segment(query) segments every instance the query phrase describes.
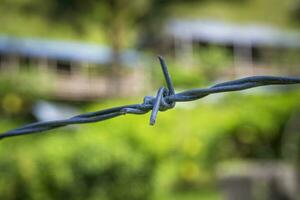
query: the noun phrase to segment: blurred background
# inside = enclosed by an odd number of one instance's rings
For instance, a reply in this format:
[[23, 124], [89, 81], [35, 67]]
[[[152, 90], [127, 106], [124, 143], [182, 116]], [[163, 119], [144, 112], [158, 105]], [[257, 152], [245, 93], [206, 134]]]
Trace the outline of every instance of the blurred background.
[[[156, 55], [161, 55], [165, 57], [177, 91], [198, 87], [203, 87], [220, 82], [255, 75], [300, 76], [300, 0], [84, 0], [0, 0], [0, 133], [30, 122], [68, 118], [73, 115], [120, 105], [141, 102], [144, 95], [155, 95], [157, 89], [164, 81]], [[289, 200], [300, 199], [300, 176], [299, 172], [300, 150], [300, 86], [271, 86], [226, 94], [212, 95], [195, 102], [178, 103], [175, 109], [159, 114], [156, 126], [148, 126], [149, 114], [140, 116], [128, 115], [95, 124], [75, 125], [45, 133], [6, 139], [0, 143], [0, 199], [11, 200], [69, 199], [104, 200], [138, 199], [161, 200], [193, 200], [197, 199], [218, 200]]]

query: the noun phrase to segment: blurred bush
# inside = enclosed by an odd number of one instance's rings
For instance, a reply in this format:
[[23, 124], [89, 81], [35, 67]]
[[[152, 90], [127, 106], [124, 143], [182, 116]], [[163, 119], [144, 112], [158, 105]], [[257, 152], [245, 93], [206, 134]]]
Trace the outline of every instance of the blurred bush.
[[215, 80], [219, 75], [220, 77], [220, 73], [232, 65], [233, 63], [232, 53], [228, 50], [227, 49], [215, 46], [209, 46], [206, 48], [201, 48], [201, 47], [197, 50], [194, 51], [198, 53], [196, 54], [197, 62], [199, 62], [200, 68], [203, 72], [204, 76], [209, 80]]
[[26, 71], [22, 71], [22, 73], [16, 73], [4, 72], [0, 73], [0, 114], [3, 113], [7, 115], [14, 115], [22, 113], [26, 113], [30, 107], [31, 102], [38, 98], [47, 98], [51, 93], [54, 86], [50, 84], [51, 82], [51, 74], [39, 73], [33, 70], [28, 70]]
[[68, 134], [60, 133], [59, 140], [55, 137], [47, 137], [47, 139], [34, 139], [30, 138], [26, 143], [22, 142], [18, 139], [12, 143], [2, 146], [1, 151], [1, 159], [0, 168], [3, 173], [0, 179], [1, 190], [0, 198], [3, 199], [107, 199], [149, 199], [151, 194], [152, 188], [151, 181], [155, 162], [151, 157], [144, 154], [129, 147], [129, 145], [117, 138], [112, 139], [100, 134], [94, 134], [87, 137], [83, 137], [79, 134], [72, 135]]
[[[147, 123], [149, 115], [137, 116], [129, 115], [91, 125], [83, 125], [59, 129], [49, 134], [24, 136], [1, 141], [0, 150], [0, 199], [12, 200], [41, 199], [110, 199], [114, 200], [123, 199], [176, 199], [176, 194], [185, 191], [207, 191], [207, 188], [213, 188], [215, 183], [214, 168], [219, 161], [237, 158], [281, 158], [279, 151], [280, 147], [279, 139], [283, 133], [283, 128], [288, 120], [291, 113], [299, 107], [300, 92], [268, 93], [264, 90], [262, 94], [258, 93], [251, 93], [227, 95], [216, 95], [212, 98], [208, 97], [195, 103], [178, 104], [176, 108], [165, 113], [160, 113], [156, 125], [152, 128]], [[92, 111], [126, 103], [121, 101], [105, 102], [100, 105], [89, 106], [85, 111]], [[10, 121], [0, 120], [0, 132], [16, 125]], [[208, 199], [218, 199], [217, 192], [212, 189], [212, 194]], [[200, 199], [197, 195], [188, 199]]]
[[46, 96], [52, 88], [51, 84], [51, 75], [49, 74], [43, 73], [39, 73], [33, 70], [28, 70], [26, 71], [22, 71], [22, 73], [14, 73], [4, 72], [0, 74], [0, 96], [4, 96], [4, 95], [13, 93], [19, 95], [24, 96], [27, 98], [35, 98], [43, 96]]

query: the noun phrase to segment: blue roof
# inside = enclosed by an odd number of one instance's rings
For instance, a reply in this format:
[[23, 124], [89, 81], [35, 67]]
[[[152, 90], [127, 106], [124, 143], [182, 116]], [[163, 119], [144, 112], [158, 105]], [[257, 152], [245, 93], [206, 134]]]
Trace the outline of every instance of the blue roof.
[[[60, 41], [30, 38], [20, 38], [5, 36], [0, 36], [0, 52], [4, 53], [17, 54], [23, 56], [45, 58], [59, 60], [75, 61], [82, 62], [86, 62], [98, 64], [109, 64], [112, 60], [112, 52], [110, 47], [92, 44], [76, 42]], [[122, 62], [125, 64], [131, 64], [137, 60], [139, 56], [137, 52], [132, 50], [124, 50], [121, 55]]]
[[260, 46], [286, 47], [291, 48], [300, 48], [300, 32], [293, 32], [281, 31], [273, 27], [260, 25], [259, 24], [241, 25], [234, 24], [218, 21], [198, 19], [196, 20], [174, 19], [167, 24], [166, 30], [168, 34], [174, 37], [179, 39], [193, 41], [201, 41], [213, 43], [218, 44], [248, 44]]

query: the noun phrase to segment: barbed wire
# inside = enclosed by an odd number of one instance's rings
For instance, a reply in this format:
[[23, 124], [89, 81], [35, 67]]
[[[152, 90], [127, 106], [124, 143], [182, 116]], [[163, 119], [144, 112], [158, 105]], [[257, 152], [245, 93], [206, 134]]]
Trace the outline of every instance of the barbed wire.
[[150, 125], [154, 125], [159, 111], [165, 111], [175, 107], [176, 102], [182, 102], [198, 100], [199, 99], [215, 93], [238, 91], [266, 85], [275, 85], [300, 84], [300, 78], [290, 77], [260, 76], [253, 76], [217, 84], [207, 88], [193, 89], [184, 91], [179, 93], [175, 93], [175, 90], [165, 62], [163, 58], [158, 56], [167, 86], [168, 87], [160, 87], [157, 92], [156, 97], [148, 96], [144, 97], [143, 103], [139, 104], [134, 104], [110, 108], [108, 109], [88, 113], [75, 116], [68, 119], [43, 122], [32, 123], [16, 129], [8, 131], [0, 135], [0, 139], [28, 134], [37, 133], [69, 125], [97, 122], [113, 118], [121, 115], [130, 114], [144, 114], [152, 110], [150, 118]]

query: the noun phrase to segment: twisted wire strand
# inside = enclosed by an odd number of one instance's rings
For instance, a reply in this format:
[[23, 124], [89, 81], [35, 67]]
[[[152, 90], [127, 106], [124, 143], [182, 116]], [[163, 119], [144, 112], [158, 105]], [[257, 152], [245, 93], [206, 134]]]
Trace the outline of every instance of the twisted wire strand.
[[261, 76], [254, 76], [226, 82], [217, 84], [208, 88], [200, 88], [188, 90], [179, 93], [175, 93], [172, 81], [168, 72], [167, 67], [162, 57], [158, 57], [160, 62], [167, 86], [167, 88], [163, 87], [159, 88], [156, 97], [146, 96], [141, 104], [134, 104], [110, 108], [108, 109], [82, 114], [63, 120], [59, 120], [43, 122], [38, 122], [26, 125], [22, 127], [0, 134], [0, 140], [4, 138], [28, 134], [37, 133], [73, 124], [78, 124], [98, 122], [127, 114], [144, 114], [152, 110], [150, 118], [150, 125], [154, 125], [159, 111], [165, 111], [174, 108], [176, 102], [180, 102], [193, 101], [207, 96], [216, 93], [238, 91], [266, 85], [275, 85], [300, 84], [300, 78], [292, 77]]
[[179, 102], [187, 101], [191, 101], [199, 99], [211, 94], [217, 93], [226, 92], [238, 91], [248, 89], [255, 87], [271, 85], [278, 85], [299, 84], [300, 82], [300, 78], [292, 77], [286, 77], [266, 76], [251, 76], [253, 77], [248, 77], [236, 80], [220, 83], [208, 88], [198, 89], [193, 89], [181, 92], [167, 98], [169, 99], [167, 100]]

